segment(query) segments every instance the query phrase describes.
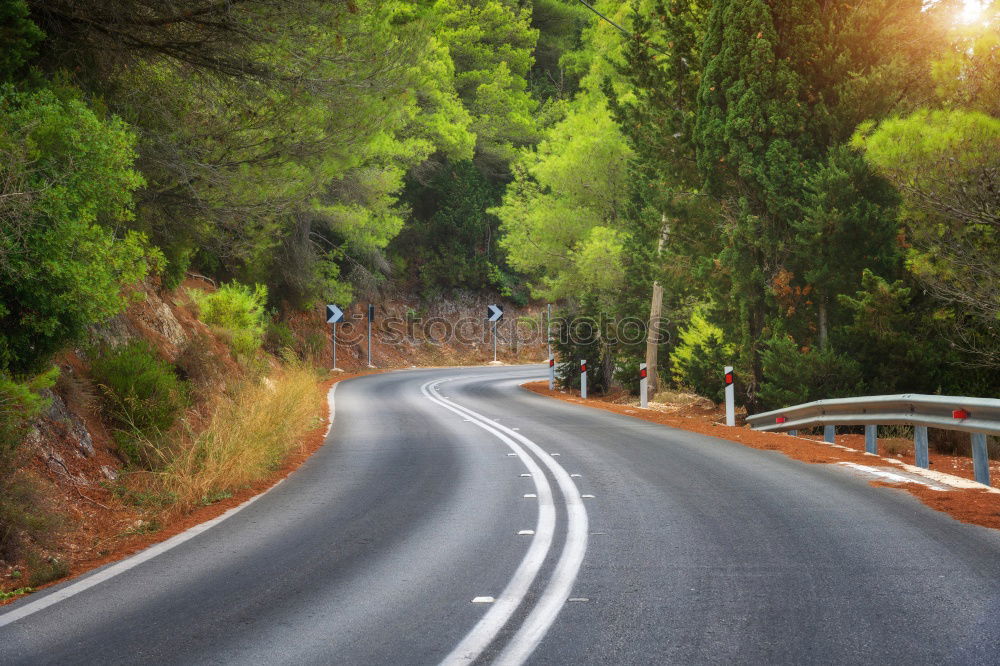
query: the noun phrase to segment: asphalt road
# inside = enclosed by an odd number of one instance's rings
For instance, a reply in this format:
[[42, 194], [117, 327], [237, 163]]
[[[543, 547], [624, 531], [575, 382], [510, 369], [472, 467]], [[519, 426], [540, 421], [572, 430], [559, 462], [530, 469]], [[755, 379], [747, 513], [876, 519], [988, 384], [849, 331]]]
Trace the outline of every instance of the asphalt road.
[[0, 610], [0, 664], [226, 663], [357, 664], [514, 663], [557, 664], [843, 663], [886, 664], [999, 663], [1000, 659], [1000, 532], [963, 525], [924, 506], [904, 492], [877, 488], [836, 466], [806, 465], [772, 453], [530, 394], [516, 385], [546, 372], [539, 367], [407, 371], [342, 382], [336, 390], [336, 419], [327, 444], [287, 480], [235, 514], [164, 552], [48, 589]]

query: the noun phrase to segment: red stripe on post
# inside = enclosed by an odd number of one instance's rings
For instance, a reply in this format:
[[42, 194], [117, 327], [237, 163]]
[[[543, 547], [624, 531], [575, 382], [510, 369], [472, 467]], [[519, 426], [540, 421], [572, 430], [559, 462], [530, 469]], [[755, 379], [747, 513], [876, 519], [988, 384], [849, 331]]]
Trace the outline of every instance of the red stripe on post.
[[587, 371], [587, 367], [585, 363], [582, 363], [581, 366], [581, 372], [585, 372]]
[[725, 385], [728, 386], [733, 384], [734, 380], [733, 373], [726, 373], [725, 376]]
[[550, 359], [549, 362], [549, 367], [553, 367], [554, 365], [554, 359]]
[[647, 369], [644, 368], [640, 370], [640, 379], [646, 379], [647, 377]]

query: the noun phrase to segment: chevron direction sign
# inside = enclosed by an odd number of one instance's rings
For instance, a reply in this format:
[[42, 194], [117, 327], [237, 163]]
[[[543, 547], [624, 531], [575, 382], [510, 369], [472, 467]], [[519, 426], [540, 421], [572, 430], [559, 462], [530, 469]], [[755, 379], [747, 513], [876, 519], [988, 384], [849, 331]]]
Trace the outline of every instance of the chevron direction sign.
[[490, 322], [496, 322], [502, 319], [503, 315], [503, 310], [495, 304], [488, 305], [487, 316], [487, 320]]
[[337, 305], [329, 304], [326, 307], [327, 323], [340, 323], [343, 319], [344, 313]]

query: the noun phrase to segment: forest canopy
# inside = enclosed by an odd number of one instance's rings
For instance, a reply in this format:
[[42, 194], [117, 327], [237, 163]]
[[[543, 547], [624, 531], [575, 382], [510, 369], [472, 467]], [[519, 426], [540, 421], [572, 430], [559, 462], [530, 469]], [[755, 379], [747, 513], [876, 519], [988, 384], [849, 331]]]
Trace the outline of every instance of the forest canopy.
[[191, 272], [220, 281], [265, 285], [271, 311], [291, 311], [394, 292], [441, 299], [461, 289], [495, 294], [524, 305], [530, 298], [556, 301], [567, 316], [648, 321], [661, 294], [663, 339], [651, 349], [599, 329], [585, 351], [609, 387], [645, 354], [659, 355], [658, 379], [714, 397], [719, 363], [736, 365], [741, 398], [751, 410], [795, 400], [863, 393], [924, 392], [995, 395], [1000, 387], [1000, 6], [994, 1], [971, 21], [964, 0], [872, 0], [862, 3], [747, 0], [239, 0], [0, 0], [0, 374], [24, 380], [43, 371], [56, 353], [126, 306], [133, 287], [141, 281], [172, 290]]

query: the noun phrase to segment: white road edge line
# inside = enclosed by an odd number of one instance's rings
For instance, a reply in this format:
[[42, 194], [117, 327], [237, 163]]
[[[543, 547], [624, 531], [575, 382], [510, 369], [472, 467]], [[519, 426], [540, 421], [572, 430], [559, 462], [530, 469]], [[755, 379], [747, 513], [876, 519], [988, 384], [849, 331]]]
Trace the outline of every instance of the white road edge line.
[[[558, 484], [566, 504], [568, 519], [566, 541], [548, 584], [539, 596], [533, 609], [493, 664], [519, 665], [524, 663], [544, 637], [569, 597], [586, 552], [588, 536], [588, 518], [586, 508], [578, 490], [567, 471], [550, 455], [539, 446], [524, 436], [472, 410], [448, 400], [441, 399], [448, 405], [483, 423], [484, 428], [492, 427], [508, 434], [534, 453], [552, 473]], [[448, 658], [453, 658], [454, 652], [441, 663], [462, 663], [457, 661], [448, 662]]]
[[[442, 660], [441, 664], [467, 664], [477, 659], [493, 640], [523, 601], [550, 551], [555, 532], [556, 514], [551, 486], [538, 464], [514, 441], [495, 428], [473, 417], [472, 422], [506, 444], [530, 471], [538, 497], [539, 512], [531, 542], [523, 558], [507, 585], [483, 616], [454, 649]], [[421, 391], [429, 400], [459, 415], [466, 415], [431, 392], [430, 386], [447, 380], [433, 380], [421, 386]]]
[[[205, 532], [246, 508], [282, 484], [285, 479], [281, 479], [268, 489], [213, 519], [190, 528], [165, 541], [154, 545], [134, 555], [39, 599], [15, 606], [13, 610], [0, 614], [0, 627], [6, 626], [85, 591], [160, 555]], [[338, 384], [334, 384], [328, 393], [329, 423], [324, 439], [329, 435], [335, 415], [335, 407], [334, 394]]]
[[926, 486], [933, 490], [942, 491], [947, 490], [935, 486], [925, 481], [911, 478], [872, 467], [866, 466], [851, 462], [840, 462], [839, 465], [846, 467], [874, 476], [886, 479], [895, 483], [915, 483]]

